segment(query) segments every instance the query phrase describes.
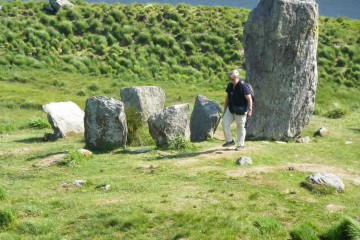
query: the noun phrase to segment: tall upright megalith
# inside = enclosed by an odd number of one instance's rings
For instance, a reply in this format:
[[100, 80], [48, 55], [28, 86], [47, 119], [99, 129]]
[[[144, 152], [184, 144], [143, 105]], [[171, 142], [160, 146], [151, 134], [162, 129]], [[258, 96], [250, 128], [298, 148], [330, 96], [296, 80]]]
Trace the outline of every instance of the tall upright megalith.
[[252, 84], [256, 95], [253, 116], [249, 121], [247, 132], [249, 137], [278, 139], [295, 137], [309, 121], [314, 109], [317, 80], [317, 63], [316, 56], [318, 37], [318, 6], [314, 0], [261, 0], [257, 7], [250, 14], [248, 20], [244, 27], [243, 41], [245, 53], [246, 71], [247, 80]]

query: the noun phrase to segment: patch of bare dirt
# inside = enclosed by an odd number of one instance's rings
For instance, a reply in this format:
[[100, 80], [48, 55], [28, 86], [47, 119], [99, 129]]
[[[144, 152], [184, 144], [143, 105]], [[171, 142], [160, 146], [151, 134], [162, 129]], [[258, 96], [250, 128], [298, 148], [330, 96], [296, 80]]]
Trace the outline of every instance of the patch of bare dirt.
[[16, 149], [9, 151], [0, 151], [0, 155], [4, 155], [13, 154], [11, 155], [19, 154], [23, 154], [28, 152], [32, 149], [28, 148], [18, 148], [20, 149]]
[[280, 170], [290, 170], [303, 172], [316, 173], [321, 172], [330, 173], [334, 174], [355, 184], [360, 186], [360, 177], [359, 173], [352, 171], [351, 172], [343, 168], [339, 167], [331, 166], [316, 164], [287, 164], [280, 166], [262, 166], [246, 168], [234, 170], [227, 171], [226, 174], [231, 177], [241, 177], [251, 173], [251, 174], [264, 173], [272, 172]]
[[114, 198], [112, 199], [102, 199], [97, 201], [96, 204], [97, 206], [110, 205], [120, 203], [122, 203], [126, 201], [123, 199], [118, 198]]
[[62, 153], [60, 154], [56, 154], [48, 157], [44, 159], [33, 165], [35, 167], [46, 167], [50, 166], [55, 165], [62, 161], [67, 154], [66, 153]]

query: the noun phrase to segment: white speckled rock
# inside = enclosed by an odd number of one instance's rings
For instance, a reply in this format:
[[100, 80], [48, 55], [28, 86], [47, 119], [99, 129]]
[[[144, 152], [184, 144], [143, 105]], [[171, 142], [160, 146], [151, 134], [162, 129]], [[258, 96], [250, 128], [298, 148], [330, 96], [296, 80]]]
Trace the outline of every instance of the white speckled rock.
[[84, 133], [84, 112], [79, 106], [74, 103], [69, 101], [70, 102], [64, 102], [50, 103], [43, 106], [43, 110], [47, 113], [49, 123], [50, 123], [54, 131], [53, 138], [61, 138], [66, 137], [67, 134], [72, 132], [75, 133]]
[[126, 118], [124, 110], [124, 104], [118, 100], [112, 98], [104, 97], [92, 97], [86, 100], [85, 119], [85, 136], [86, 144], [87, 148], [97, 150], [112, 150], [119, 147], [126, 147], [127, 129]]
[[121, 100], [125, 105], [125, 108], [132, 108], [141, 114], [144, 122], [146, 122], [150, 115], [159, 111], [164, 108], [165, 98], [165, 93], [163, 89], [159, 87], [151, 86], [143, 86], [141, 87], [135, 87], [121, 88], [120, 92]]
[[149, 131], [157, 146], [164, 146], [170, 141], [178, 137], [184, 137], [189, 140], [190, 136], [190, 133], [188, 121], [189, 104], [182, 104], [178, 105], [174, 105], [166, 108], [150, 116], [148, 120]]

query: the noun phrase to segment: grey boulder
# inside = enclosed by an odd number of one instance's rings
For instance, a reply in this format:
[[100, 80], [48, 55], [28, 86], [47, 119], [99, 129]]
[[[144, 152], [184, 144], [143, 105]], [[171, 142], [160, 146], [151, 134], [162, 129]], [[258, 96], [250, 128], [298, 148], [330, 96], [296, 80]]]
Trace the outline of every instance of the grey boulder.
[[70, 2], [67, 0], [49, 0], [49, 2], [54, 11], [58, 11], [63, 8], [67, 7], [72, 8], [74, 5]]
[[162, 146], [166, 146], [169, 141], [173, 140], [178, 137], [184, 137], [189, 140], [190, 134], [188, 123], [189, 104], [182, 104], [178, 105], [174, 105], [166, 108], [152, 115], [148, 119], [149, 131], [157, 146], [161, 147]]
[[337, 192], [341, 192], [345, 190], [345, 186], [342, 180], [337, 176], [333, 174], [329, 173], [317, 173], [307, 177], [308, 180], [311, 180], [312, 184], [323, 185], [330, 186], [335, 188]]
[[66, 137], [67, 134], [72, 133], [84, 133], [84, 112], [79, 106], [74, 103], [69, 101], [70, 102], [64, 102], [50, 103], [43, 106], [43, 110], [47, 113], [47, 117], [49, 122], [54, 130], [54, 134], [52, 135], [54, 139]]
[[191, 116], [190, 125], [190, 129], [191, 133], [190, 138], [192, 142], [198, 142], [205, 141], [208, 137], [212, 138], [218, 126], [221, 119], [221, 110], [220, 106], [216, 103], [212, 101], [207, 99], [206, 97], [201, 95], [197, 95], [195, 102], [194, 108]]
[[121, 99], [124, 104], [126, 109], [131, 108], [140, 113], [144, 122], [146, 122], [150, 115], [159, 111], [164, 108], [165, 100], [165, 93], [163, 89], [159, 87], [151, 86], [143, 86], [141, 87], [133, 87], [121, 88], [120, 93]]
[[318, 6], [314, 0], [261, 0], [257, 7], [251, 12], [244, 27], [243, 40], [245, 55], [247, 81], [252, 84], [256, 96], [255, 101], [253, 115], [249, 122], [247, 133], [250, 138], [262, 138], [279, 140], [285, 138], [293, 138], [299, 135], [304, 126], [308, 123], [313, 112], [315, 103], [315, 94], [318, 80], [316, 55], [317, 51], [319, 26], [318, 25]]
[[246, 165], [252, 165], [253, 163], [251, 158], [249, 157], [240, 157], [240, 158], [236, 160], [236, 164], [241, 166]]
[[126, 118], [124, 110], [124, 104], [118, 100], [111, 98], [110, 97], [98, 97], [92, 97], [86, 100], [85, 119], [85, 135], [86, 147], [90, 149], [99, 150], [113, 150], [113, 149], [126, 146], [127, 133], [127, 129]]

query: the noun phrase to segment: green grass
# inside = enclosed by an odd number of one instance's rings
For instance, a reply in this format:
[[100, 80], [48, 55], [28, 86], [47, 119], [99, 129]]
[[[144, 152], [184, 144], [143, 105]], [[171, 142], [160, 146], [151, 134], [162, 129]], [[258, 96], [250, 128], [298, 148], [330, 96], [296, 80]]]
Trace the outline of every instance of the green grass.
[[[241, 76], [245, 76], [242, 53], [242, 27], [248, 15], [248, 10], [223, 7], [201, 7], [158, 5], [146, 8], [142, 5], [116, 5], [78, 3], [74, 10], [63, 10], [53, 16], [42, 9], [49, 4], [45, 2], [19, 2], [1, 3], [3, 9], [0, 13], [0, 119], [0, 195], [4, 226], [0, 231], [0, 239], [247, 239], [315, 239], [321, 236], [335, 236], [340, 230], [329, 231], [336, 225], [351, 230], [353, 225], [339, 222], [343, 215], [355, 220], [358, 216], [360, 194], [359, 187], [353, 180], [360, 175], [359, 168], [360, 145], [359, 37], [360, 21], [344, 19], [320, 18], [319, 41], [319, 81], [316, 99], [316, 114], [301, 134], [309, 137], [323, 125], [329, 130], [325, 138], [311, 137], [310, 144], [299, 144], [294, 141], [281, 145], [259, 141], [247, 141], [247, 151], [239, 153], [218, 150], [222, 142], [218, 139], [192, 145], [181, 140], [174, 141], [172, 149], [156, 149], [147, 129], [132, 127], [135, 138], [129, 149], [106, 152], [96, 152], [92, 158], [84, 158], [75, 150], [85, 146], [83, 136], [73, 136], [53, 142], [42, 142], [43, 133], [48, 131], [42, 105], [54, 101], [73, 101], [83, 108], [88, 97], [98, 95], [119, 98], [120, 87], [150, 85], [161, 86], [166, 92], [166, 106], [188, 102], [192, 106], [197, 94], [202, 94], [222, 105], [225, 95], [226, 73], [234, 67], [240, 68]], [[315, 194], [299, 185], [312, 172], [318, 170], [340, 174], [346, 185], [345, 193], [327, 195]], [[37, 163], [66, 150], [71, 150], [64, 162], [67, 167], [56, 165], [39, 168]], [[254, 162], [253, 166], [239, 167], [234, 163], [239, 156], [250, 156]], [[86, 179], [87, 183], [83, 188], [63, 188], [63, 183]], [[342, 210], [332, 213], [325, 210], [328, 204], [344, 206]], [[151, 151], [142, 154], [133, 151], [145, 148]], [[111, 185], [106, 192], [100, 186]], [[294, 164], [295, 171], [287, 170]], [[346, 146], [346, 140], [354, 143]]]
[[[0, 139], [0, 167], [7, 170], [1, 172], [0, 179], [7, 196], [2, 202], [2, 208], [11, 210], [17, 217], [17, 224], [11, 229], [0, 231], [0, 238], [9, 239], [20, 237], [22, 239], [56, 239], [64, 237], [71, 239], [107, 239], [111, 238], [134, 239], [177, 239], [181, 238], [198, 239], [283, 239], [288, 237], [293, 229], [301, 229], [297, 224], [312, 219], [316, 235], [324, 234], [331, 226], [338, 224], [338, 219], [345, 215], [356, 218], [358, 213], [359, 187], [349, 180], [359, 174], [359, 132], [357, 124], [359, 113], [351, 113], [340, 120], [315, 117], [302, 133], [306, 135], [316, 130], [318, 126], [325, 124], [330, 131], [326, 138], [311, 138], [310, 144], [299, 144], [292, 142], [284, 145], [268, 144], [258, 141], [247, 143], [248, 149], [240, 155], [251, 156], [255, 165], [243, 168], [236, 166], [235, 161], [240, 154], [225, 151], [221, 154], [214, 153], [211, 149], [218, 148], [222, 142], [218, 140], [196, 144], [197, 150], [188, 152], [171, 150], [165, 156], [163, 151], [156, 150], [154, 145], [145, 147], [152, 151], [144, 154], [134, 154], [132, 151], [140, 148], [95, 153], [94, 157], [79, 161], [70, 168], [55, 166], [40, 168], [34, 167], [36, 163], [51, 155], [66, 150], [84, 147], [83, 137], [72, 137], [54, 142], [40, 142], [43, 131], [26, 129], [8, 133], [5, 137]], [[333, 173], [346, 173], [349, 177], [343, 179], [346, 185], [346, 190], [343, 194], [316, 195], [298, 185], [310, 174], [300, 170], [288, 171], [287, 164], [315, 164], [314, 167], [325, 166], [331, 167]], [[61, 184], [79, 179], [92, 183], [80, 188], [63, 189]], [[333, 213], [327, 212], [326, 207], [329, 203], [344, 206], [343, 210]], [[95, 187], [106, 184], [112, 185], [108, 192]], [[235, 173], [245, 169], [250, 171], [242, 176]], [[347, 140], [355, 142], [351, 145], [344, 145]], [[22, 152], [17, 151], [25, 148], [29, 150]], [[250, 172], [254, 168], [260, 170]]]

